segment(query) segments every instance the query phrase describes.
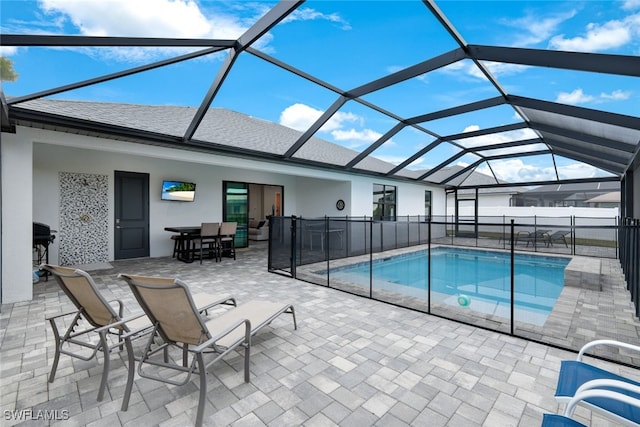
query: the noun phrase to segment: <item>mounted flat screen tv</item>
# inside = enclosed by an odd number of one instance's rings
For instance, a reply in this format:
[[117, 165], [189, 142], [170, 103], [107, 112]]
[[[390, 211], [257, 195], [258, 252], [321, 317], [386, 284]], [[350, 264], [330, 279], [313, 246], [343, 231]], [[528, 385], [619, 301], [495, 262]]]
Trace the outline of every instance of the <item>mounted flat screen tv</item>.
[[190, 202], [194, 201], [195, 195], [196, 184], [194, 183], [179, 181], [174, 181], [164, 180], [162, 184], [161, 198], [162, 200], [177, 201]]

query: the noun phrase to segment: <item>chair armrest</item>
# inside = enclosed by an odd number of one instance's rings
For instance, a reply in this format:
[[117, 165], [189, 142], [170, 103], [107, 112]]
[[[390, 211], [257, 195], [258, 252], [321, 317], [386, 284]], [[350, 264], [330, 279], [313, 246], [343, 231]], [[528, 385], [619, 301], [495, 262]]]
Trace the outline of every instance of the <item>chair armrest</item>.
[[[128, 317], [127, 318], [123, 318], [116, 322], [110, 323], [95, 330], [99, 333], [106, 332], [110, 329], [127, 323], [146, 315], [142, 312]], [[123, 339], [129, 336], [151, 327], [151, 322], [148, 326], [144, 327], [137, 330], [128, 332], [122, 335]]]
[[579, 387], [576, 391], [576, 395], [582, 392], [593, 389], [615, 388], [621, 390], [632, 392], [640, 395], [640, 386], [623, 381], [619, 380], [609, 379], [594, 379], [586, 382]]
[[640, 399], [635, 398], [615, 391], [596, 388], [592, 388], [581, 392], [577, 392], [567, 405], [564, 414], [566, 416], [571, 417], [577, 404], [584, 400], [592, 398], [605, 398], [620, 401], [626, 404], [640, 408]]
[[118, 305], [118, 311], [119, 317], [122, 317], [124, 312], [124, 306], [123, 302], [119, 299], [118, 299], [107, 302], [110, 304], [117, 303]]
[[78, 313], [78, 310], [74, 310], [76, 311], [72, 311], [56, 315], [50, 316], [45, 317], [45, 320], [49, 320], [48, 321], [62, 317], [74, 314], [74, 315]]
[[602, 340], [595, 340], [585, 344], [580, 350], [576, 360], [581, 361], [584, 354], [588, 350], [596, 346], [612, 346], [626, 349], [634, 351], [640, 353], [640, 346], [635, 345], [615, 340], [610, 340], [604, 339]]
[[241, 319], [224, 330], [198, 346], [193, 349], [194, 352], [201, 352], [205, 349], [213, 344], [221, 338], [227, 335], [232, 332], [236, 329], [243, 324], [245, 324], [245, 342], [250, 342], [251, 330], [251, 322], [247, 319]]

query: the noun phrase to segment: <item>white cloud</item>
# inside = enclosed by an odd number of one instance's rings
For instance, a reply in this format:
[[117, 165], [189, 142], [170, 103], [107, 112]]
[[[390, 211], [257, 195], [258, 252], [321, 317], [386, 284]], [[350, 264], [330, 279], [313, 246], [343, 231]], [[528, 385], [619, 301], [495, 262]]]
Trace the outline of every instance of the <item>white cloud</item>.
[[331, 135], [333, 136], [336, 141], [343, 141], [362, 142], [371, 143], [379, 139], [383, 135], [371, 129], [367, 129], [357, 130], [352, 128], [347, 130], [338, 129], [331, 131]]
[[325, 20], [339, 25], [344, 30], [350, 30], [352, 26], [337, 13], [327, 14], [318, 11], [310, 8], [301, 8], [293, 11], [288, 17], [283, 20], [283, 22], [303, 21], [316, 20]]
[[590, 95], [586, 95], [581, 88], [579, 88], [569, 93], [565, 92], [560, 92], [556, 98], [556, 102], [568, 104], [572, 105], [576, 105], [590, 102], [596, 99]]
[[601, 174], [598, 169], [590, 165], [582, 163], [573, 163], [568, 165], [558, 167], [558, 174], [561, 179], [571, 179], [588, 178], [592, 178]]
[[[517, 130], [511, 131], [488, 135], [484, 135], [467, 138], [462, 138], [457, 141], [464, 146], [469, 148], [481, 146], [498, 144], [502, 143], [536, 138], [538, 136], [530, 129], [526, 128]], [[465, 133], [480, 130], [479, 125], [469, 125], [462, 131]]]
[[505, 76], [518, 74], [525, 71], [529, 67], [524, 65], [516, 64], [503, 63], [491, 62], [484, 62], [483, 64], [487, 67], [491, 74], [495, 76]]
[[625, 10], [629, 10], [640, 9], [640, 0], [624, 0], [622, 8]]
[[527, 47], [535, 45], [547, 39], [555, 32], [559, 25], [576, 15], [576, 11], [572, 10], [564, 13], [560, 13], [546, 17], [536, 16], [529, 14], [527, 16], [506, 22], [507, 24], [518, 29], [520, 34], [512, 41], [512, 45], [520, 47]]
[[[305, 131], [322, 116], [323, 111], [314, 108], [300, 103], [296, 103], [286, 108], [281, 112], [279, 122], [282, 125], [301, 131]], [[346, 122], [362, 122], [361, 118], [352, 113], [337, 112], [323, 125], [320, 131], [325, 132], [330, 132], [343, 127]]]
[[[320, 128], [319, 132], [329, 133], [335, 141], [339, 142], [348, 147], [353, 148], [376, 141], [383, 135], [378, 132], [364, 127], [364, 119], [356, 114], [348, 112], [342, 112], [338, 111]], [[322, 111], [301, 103], [296, 103], [284, 109], [280, 115], [279, 124], [301, 131], [305, 131], [323, 115]], [[359, 125], [360, 129], [354, 128], [354, 124]], [[390, 140], [384, 144], [393, 144]]]
[[558, 102], [572, 105], [576, 105], [590, 103], [599, 103], [613, 101], [621, 101], [629, 99], [631, 95], [630, 91], [615, 90], [610, 93], [602, 93], [598, 96], [591, 95], [584, 93], [582, 89], [578, 88], [571, 92], [560, 92], [555, 100]]
[[16, 54], [18, 50], [18, 48], [13, 46], [4, 46], [0, 45], [0, 56], [11, 56]]
[[[82, 35], [95, 36], [150, 37], [179, 38], [236, 39], [246, 32], [268, 9], [265, 5], [259, 2], [247, 2], [222, 10], [213, 2], [202, 3], [195, 0], [133, 0], [83, 1], [55, 0], [41, 0], [39, 4], [50, 24], [56, 27], [47, 33], [73, 33], [66, 26], [72, 25]], [[90, 55], [101, 56], [123, 61], [147, 61], [167, 54], [177, 54], [200, 48], [171, 48], [167, 47], [149, 48], [122, 48], [79, 49]], [[267, 51], [272, 38], [272, 34], [265, 34], [253, 46]]]
[[625, 100], [630, 98], [632, 92], [628, 91], [616, 90], [609, 94], [605, 93], [600, 93], [600, 98], [608, 100]]
[[563, 34], [552, 37], [549, 43], [550, 48], [567, 51], [592, 52], [598, 52], [618, 48], [632, 41], [634, 36], [640, 35], [640, 14], [635, 15], [631, 15], [622, 20], [614, 20], [603, 23], [604, 24], [591, 23], [586, 26], [585, 35], [568, 38]]
[[[486, 81], [486, 77], [472, 61], [466, 60], [453, 63], [439, 69], [438, 72], [442, 72], [458, 78], [463, 77], [470, 77], [481, 80]], [[482, 61], [482, 63], [494, 77], [514, 75], [523, 72], [529, 67], [524, 65], [503, 63], [486, 61]]]
[[297, 103], [286, 108], [281, 112], [279, 122], [280, 124], [296, 130], [303, 131], [307, 130], [322, 114], [322, 111], [314, 109], [313, 108], [303, 104]]
[[[556, 180], [556, 176], [555, 169], [551, 166], [545, 167], [527, 164], [521, 159], [507, 159], [505, 160], [497, 160], [491, 162], [491, 168], [499, 179], [509, 182], [534, 182], [541, 181]], [[558, 175], [560, 179], [569, 179], [590, 178], [598, 176], [598, 169], [592, 166], [581, 163], [574, 163], [567, 165], [558, 167]], [[486, 174], [491, 175], [491, 170], [485, 166], [477, 169], [477, 171]]]
[[98, 2], [94, 2], [59, 0], [43, 0], [39, 2], [46, 13], [61, 13], [67, 15], [69, 20], [79, 29], [82, 34], [90, 36], [135, 36], [189, 38], [194, 37], [213, 37], [226, 38], [240, 35], [242, 28], [233, 20], [226, 17], [215, 17], [210, 21], [205, 17], [195, 1], [189, 0], [138, 0], [134, 1], [126, 0], [113, 0]]

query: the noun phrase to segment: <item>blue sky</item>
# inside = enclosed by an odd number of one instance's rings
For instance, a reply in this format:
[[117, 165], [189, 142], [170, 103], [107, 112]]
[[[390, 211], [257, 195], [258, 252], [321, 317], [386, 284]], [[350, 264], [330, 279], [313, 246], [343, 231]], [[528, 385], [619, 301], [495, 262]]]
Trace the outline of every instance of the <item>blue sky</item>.
[[[308, 1], [257, 42], [253, 47], [346, 91], [458, 47], [421, 1]], [[57, 34], [79, 34], [95, 36], [126, 36], [236, 39], [276, 3], [272, 2], [243, 2], [163, 0], [41, 0], [1, 0], [0, 23], [2, 33]], [[439, 1], [435, 2], [467, 43], [640, 56], [640, 0], [616, 1]], [[334, 94], [244, 52], [238, 59], [212, 106], [227, 108], [304, 131], [338, 96]], [[13, 48], [0, 45], [0, 53], [12, 59], [19, 78], [16, 82], [2, 82], [5, 96], [18, 96], [126, 69], [180, 54], [185, 50], [161, 48], [80, 48]], [[635, 116], [640, 116], [640, 82], [634, 78], [493, 63], [487, 64], [507, 93]], [[226, 55], [222, 53], [62, 94], [55, 98], [150, 104], [199, 106]], [[415, 116], [499, 95], [469, 60], [461, 62], [362, 97], [366, 100], [404, 118]], [[394, 126], [394, 120], [356, 102], [348, 102], [315, 136], [361, 151]], [[447, 135], [521, 121], [511, 108], [499, 108], [427, 123], [423, 126], [439, 134]], [[500, 178], [516, 181], [544, 179], [555, 175], [550, 155], [495, 161], [491, 166]], [[377, 150], [374, 156], [397, 164], [434, 139], [408, 127]], [[570, 179], [603, 174], [589, 166], [555, 157], [562, 176]], [[428, 169], [461, 149], [446, 144], [415, 162], [413, 169]], [[485, 138], [464, 140], [464, 146], [486, 144]], [[516, 132], [491, 142], [527, 137]], [[460, 159], [461, 164], [473, 163], [474, 157]]]

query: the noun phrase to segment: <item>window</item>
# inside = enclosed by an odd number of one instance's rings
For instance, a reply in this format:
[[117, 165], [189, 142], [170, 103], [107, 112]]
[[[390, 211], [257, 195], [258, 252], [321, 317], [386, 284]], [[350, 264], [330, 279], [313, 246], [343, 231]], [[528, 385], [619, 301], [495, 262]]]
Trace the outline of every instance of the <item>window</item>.
[[374, 184], [373, 189], [373, 217], [375, 220], [392, 221], [396, 221], [396, 187], [387, 185]]
[[432, 192], [428, 190], [425, 190], [425, 215], [428, 221], [431, 217], [431, 204]]

